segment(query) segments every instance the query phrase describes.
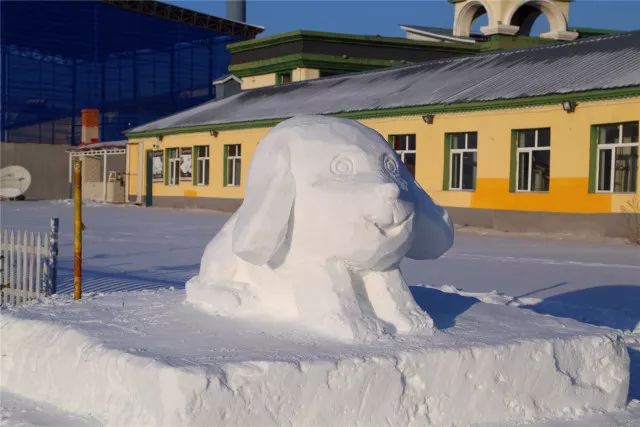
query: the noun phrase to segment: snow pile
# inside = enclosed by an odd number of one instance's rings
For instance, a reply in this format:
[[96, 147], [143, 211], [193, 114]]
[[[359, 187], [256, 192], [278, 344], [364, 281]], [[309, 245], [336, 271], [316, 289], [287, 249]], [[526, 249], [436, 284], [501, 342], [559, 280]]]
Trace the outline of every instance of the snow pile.
[[453, 228], [446, 211], [435, 203], [419, 185], [390, 145], [380, 134], [353, 120], [316, 116], [298, 116], [278, 124], [260, 141], [249, 170], [246, 194], [242, 205], [204, 250], [199, 274], [186, 284], [187, 300], [212, 314], [263, 321], [287, 321], [320, 334], [348, 341], [372, 341], [385, 334], [431, 333], [432, 321], [416, 304], [398, 266], [404, 257], [420, 260], [438, 258], [453, 245]]
[[[606, 413], [589, 414], [577, 419], [573, 418], [557, 419], [528, 423], [526, 427], [637, 427], [640, 423], [640, 401], [636, 400], [629, 404], [626, 411], [617, 411]], [[475, 427], [505, 427], [504, 424], [486, 423]]]
[[4, 427], [56, 426], [63, 427], [96, 427], [101, 425], [96, 420], [66, 412], [60, 410], [51, 405], [26, 399], [5, 391], [0, 391], [0, 425]]
[[384, 339], [368, 344], [351, 344], [310, 335], [303, 329], [293, 331], [288, 323], [255, 323], [207, 315], [183, 303], [184, 291], [148, 291], [104, 294], [76, 303], [61, 298], [22, 309], [4, 310], [2, 318], [2, 355], [1, 387], [10, 392], [55, 405], [61, 409], [93, 417], [106, 425], [454, 425], [520, 422], [556, 417], [575, 417], [595, 411], [609, 411], [625, 408], [629, 379], [629, 360], [624, 343], [609, 330], [506, 306], [485, 304], [460, 296], [443, 312], [431, 306], [434, 322], [444, 329], [429, 337], [410, 336]]
[[[103, 202], [90, 200], [83, 200], [82, 206], [86, 208], [86, 207], [95, 208], [102, 207], [106, 208], [113, 207], [113, 204], [107, 202]], [[70, 206], [74, 206], [74, 202], [73, 199], [60, 199], [56, 200], [53, 200], [48, 203], [55, 205]]]

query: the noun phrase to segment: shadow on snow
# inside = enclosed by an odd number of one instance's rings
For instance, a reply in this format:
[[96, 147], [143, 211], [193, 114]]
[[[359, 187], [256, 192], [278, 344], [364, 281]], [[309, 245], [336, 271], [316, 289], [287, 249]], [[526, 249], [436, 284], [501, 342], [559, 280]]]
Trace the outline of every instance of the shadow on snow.
[[447, 293], [436, 289], [417, 286], [409, 286], [414, 298], [420, 307], [427, 312], [432, 318], [436, 327], [440, 329], [446, 329], [454, 326], [456, 318], [467, 310], [473, 305], [479, 301], [478, 299], [451, 293]]

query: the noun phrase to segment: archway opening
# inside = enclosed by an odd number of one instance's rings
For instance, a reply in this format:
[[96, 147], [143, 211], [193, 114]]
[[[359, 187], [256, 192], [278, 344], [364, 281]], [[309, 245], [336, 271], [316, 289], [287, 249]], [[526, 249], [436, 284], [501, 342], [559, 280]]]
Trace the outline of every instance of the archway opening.
[[479, 32], [480, 27], [488, 25], [489, 20], [488, 17], [488, 12], [483, 3], [478, 0], [472, 0], [464, 6], [457, 16], [454, 25], [454, 35], [464, 37], [468, 37], [473, 33]]
[[488, 15], [484, 7], [479, 7], [476, 11], [471, 22], [471, 26], [470, 33], [473, 34], [480, 34], [480, 28], [484, 26], [488, 26], [489, 22], [488, 21]]
[[526, 4], [517, 9], [517, 10], [513, 15], [510, 24], [511, 25], [519, 26], [518, 35], [523, 35], [527, 36], [538, 37], [543, 33], [549, 32], [551, 29], [550, 21], [543, 11], [534, 5]]

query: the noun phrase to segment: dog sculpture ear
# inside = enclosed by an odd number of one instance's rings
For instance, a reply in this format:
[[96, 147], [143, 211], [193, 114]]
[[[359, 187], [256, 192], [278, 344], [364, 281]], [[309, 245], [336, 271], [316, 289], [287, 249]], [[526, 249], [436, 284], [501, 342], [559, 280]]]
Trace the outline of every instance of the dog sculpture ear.
[[290, 170], [289, 154], [286, 142], [280, 141], [262, 141], [257, 148], [248, 176], [244, 201], [238, 212], [232, 238], [232, 248], [234, 253], [246, 261], [256, 265], [266, 264], [276, 253], [286, 239], [295, 193], [295, 182]]
[[420, 260], [437, 258], [445, 252], [453, 245], [454, 237], [454, 231], [452, 223], [446, 210], [435, 203], [416, 182], [412, 187], [411, 191], [415, 209], [413, 231], [413, 240], [412, 245], [406, 256], [410, 258]]

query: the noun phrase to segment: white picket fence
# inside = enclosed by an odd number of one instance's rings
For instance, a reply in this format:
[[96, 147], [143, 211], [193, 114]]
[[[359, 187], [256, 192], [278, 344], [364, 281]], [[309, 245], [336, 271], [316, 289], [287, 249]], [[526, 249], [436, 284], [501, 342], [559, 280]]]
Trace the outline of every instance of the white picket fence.
[[58, 218], [51, 219], [50, 231], [45, 233], [8, 229], [0, 229], [0, 281], [1, 287], [0, 304], [18, 304], [45, 296], [56, 292], [57, 261], [58, 243]]

